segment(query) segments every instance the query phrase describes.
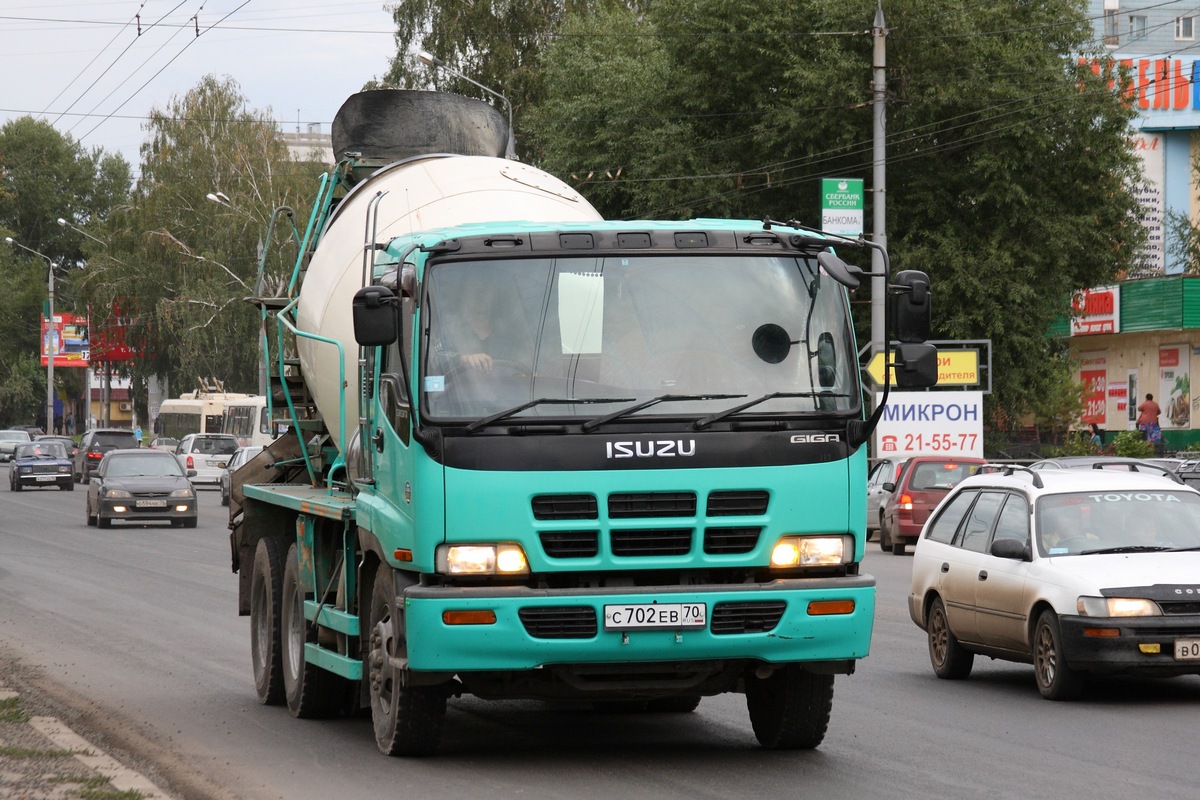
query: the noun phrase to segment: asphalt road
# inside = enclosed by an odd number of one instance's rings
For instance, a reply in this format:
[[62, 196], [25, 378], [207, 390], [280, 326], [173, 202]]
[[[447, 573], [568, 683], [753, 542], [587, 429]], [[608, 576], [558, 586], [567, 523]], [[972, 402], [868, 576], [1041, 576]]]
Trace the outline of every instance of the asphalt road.
[[195, 531], [152, 526], [100, 530], [85, 526], [83, 490], [8, 492], [6, 467], [0, 467], [0, 652], [23, 686], [34, 686], [74, 711], [69, 722], [87, 736], [88, 728], [181, 797], [202, 799], [421, 796], [584, 800], [761, 797], [1083, 798], [1186, 797], [1195, 795], [1195, 718], [1200, 706], [1200, 678], [1097, 682], [1079, 703], [1051, 703], [1038, 696], [1030, 667], [978, 659], [971, 679], [960, 683], [937, 680], [929, 667], [923, 633], [909, 621], [905, 604], [912, 556], [891, 556], [869, 543], [865, 566], [880, 582], [873, 650], [854, 676], [837, 677], [832, 720], [824, 745], [812, 752], [772, 753], [757, 748], [741, 695], [706, 698], [694, 714], [603, 713], [530, 702], [451, 701], [440, 755], [426, 760], [386, 759], [375, 750], [369, 719], [297, 721], [284, 708], [260, 706], [256, 701], [249, 664], [249, 620], [236, 614], [236, 576], [230, 571], [225, 512], [216, 489], [201, 491], [201, 524]]

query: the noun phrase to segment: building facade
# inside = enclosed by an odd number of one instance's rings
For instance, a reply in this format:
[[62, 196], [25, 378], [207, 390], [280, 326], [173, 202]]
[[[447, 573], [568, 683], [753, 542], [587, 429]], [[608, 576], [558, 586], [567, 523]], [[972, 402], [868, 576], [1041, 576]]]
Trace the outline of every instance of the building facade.
[[1168, 450], [1178, 450], [1200, 440], [1200, 424], [1192, 424], [1200, 405], [1194, 405], [1190, 391], [1190, 374], [1200, 367], [1200, 276], [1187, 276], [1186, 254], [1169, 238], [1169, 220], [1185, 217], [1200, 225], [1200, 194], [1193, 165], [1200, 154], [1200, 43], [1196, 38], [1200, 24], [1200, 5], [1194, 1], [1152, 2], [1125, 0], [1090, 0], [1090, 14], [1097, 32], [1097, 41], [1108, 57], [1127, 68], [1132, 81], [1123, 89], [1139, 113], [1131, 133], [1143, 164], [1144, 182], [1139, 188], [1147, 242], [1140, 257], [1119, 285], [1091, 288], [1076, 298], [1076, 316], [1054, 333], [1068, 337], [1070, 351], [1080, 364], [1078, 378], [1084, 386], [1084, 424], [1094, 422], [1109, 433], [1136, 428], [1137, 406], [1151, 393], [1163, 410], [1160, 420]]

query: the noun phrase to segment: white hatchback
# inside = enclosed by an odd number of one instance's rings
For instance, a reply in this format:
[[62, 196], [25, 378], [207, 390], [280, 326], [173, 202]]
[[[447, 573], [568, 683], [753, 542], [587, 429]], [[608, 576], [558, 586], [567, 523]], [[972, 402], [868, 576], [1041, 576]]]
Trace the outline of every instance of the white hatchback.
[[1166, 477], [1106, 470], [1032, 470], [1011, 467], [970, 477], [952, 491], [930, 517], [915, 548], [909, 610], [913, 621], [927, 632], [930, 661], [937, 677], [960, 680], [969, 676], [975, 654], [1033, 664], [1037, 689], [1048, 699], [1070, 699], [1080, 694], [1088, 674], [1167, 676], [1200, 673], [1200, 492]]

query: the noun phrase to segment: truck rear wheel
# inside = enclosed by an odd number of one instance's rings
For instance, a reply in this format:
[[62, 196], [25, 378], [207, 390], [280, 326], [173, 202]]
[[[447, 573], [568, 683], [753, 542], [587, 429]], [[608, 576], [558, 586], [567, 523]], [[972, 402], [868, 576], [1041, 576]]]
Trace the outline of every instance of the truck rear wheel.
[[389, 756], [423, 756], [433, 754], [439, 745], [446, 709], [446, 697], [440, 686], [406, 686], [394, 659], [405, 657], [407, 652], [403, 614], [398, 608], [391, 567], [381, 563], [375, 578], [370, 605], [369, 649], [366, 660], [374, 731], [380, 751]]
[[280, 625], [281, 629], [280, 652], [284, 692], [289, 710], [296, 718], [318, 718], [330, 716], [338, 710], [342, 696], [337, 687], [336, 675], [306, 662], [304, 646], [307, 642], [317, 640], [304, 615], [303, 605], [306, 598], [300, 583], [297, 548], [294, 542], [290, 547], [284, 568], [281, 589]]
[[764, 748], [778, 750], [811, 749], [817, 747], [824, 738], [830, 717], [832, 704], [834, 676], [809, 672], [797, 665], [788, 665], [778, 669], [766, 679], [757, 678], [751, 670], [746, 676], [745, 689], [750, 720], [757, 739]]
[[258, 541], [252, 569], [250, 600], [252, 662], [256, 691], [260, 702], [267, 705], [281, 705], [285, 700], [282, 675], [280, 614], [281, 610], [281, 590], [285, 549], [283, 539], [268, 537]]

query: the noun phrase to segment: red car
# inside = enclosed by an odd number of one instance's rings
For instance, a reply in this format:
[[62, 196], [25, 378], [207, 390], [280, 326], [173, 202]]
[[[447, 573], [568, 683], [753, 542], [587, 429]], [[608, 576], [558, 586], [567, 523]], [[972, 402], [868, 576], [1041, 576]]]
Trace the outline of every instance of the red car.
[[902, 556], [908, 544], [916, 542], [926, 521], [932, 512], [952, 488], [967, 477], [977, 473], [986, 460], [978, 458], [953, 458], [941, 456], [919, 456], [908, 459], [894, 484], [884, 486], [890, 493], [883, 505], [881, 517], [880, 542], [881, 549]]

